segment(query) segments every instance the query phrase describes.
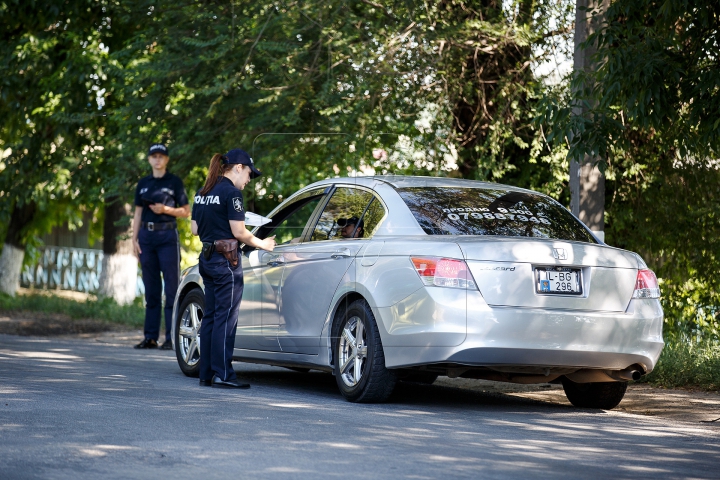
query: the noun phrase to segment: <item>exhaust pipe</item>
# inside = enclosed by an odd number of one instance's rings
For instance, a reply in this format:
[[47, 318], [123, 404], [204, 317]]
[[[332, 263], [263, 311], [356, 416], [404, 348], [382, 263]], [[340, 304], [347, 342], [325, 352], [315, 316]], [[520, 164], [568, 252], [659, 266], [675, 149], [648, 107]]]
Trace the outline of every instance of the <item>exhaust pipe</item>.
[[607, 373], [611, 378], [622, 381], [637, 381], [643, 376], [643, 372], [633, 369], [628, 368], [628, 369], [617, 371], [608, 371]]

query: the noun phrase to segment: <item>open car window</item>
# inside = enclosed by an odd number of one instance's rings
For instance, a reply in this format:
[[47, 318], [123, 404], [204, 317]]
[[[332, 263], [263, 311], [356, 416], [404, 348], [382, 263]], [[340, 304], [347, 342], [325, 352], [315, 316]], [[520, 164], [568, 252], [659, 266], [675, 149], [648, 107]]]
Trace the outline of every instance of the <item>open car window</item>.
[[436, 187], [411, 187], [396, 189], [424, 231], [430, 235], [487, 235], [517, 237], [532, 237], [598, 243], [587, 230], [567, 209], [548, 197], [530, 192], [522, 192], [488, 188]]
[[[367, 238], [372, 234], [372, 230], [366, 227], [365, 216], [369, 208], [370, 203], [374, 198], [373, 194], [368, 191], [356, 188], [346, 187], [338, 187], [333, 194], [323, 211], [311, 236], [311, 241], [336, 240], [359, 238]], [[383, 206], [378, 202], [381, 208]]]
[[[262, 226], [255, 232], [255, 236], [261, 239], [274, 235], [278, 245], [284, 245], [298, 243], [302, 240], [303, 234], [307, 225], [324, 196], [325, 189], [321, 188], [309, 191], [304, 193], [289, 204], [284, 208], [273, 215], [270, 223]], [[242, 248], [244, 252], [255, 250], [253, 247], [246, 246]]]

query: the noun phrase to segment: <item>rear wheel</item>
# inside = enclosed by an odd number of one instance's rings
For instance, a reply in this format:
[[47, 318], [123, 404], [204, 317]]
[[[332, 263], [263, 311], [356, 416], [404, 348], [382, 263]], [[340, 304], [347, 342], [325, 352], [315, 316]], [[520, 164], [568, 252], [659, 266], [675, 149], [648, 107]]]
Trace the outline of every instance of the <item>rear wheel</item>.
[[588, 383], [575, 383], [564, 377], [563, 376], [562, 381], [563, 388], [568, 399], [575, 407], [610, 410], [617, 406], [623, 398], [627, 389], [627, 382], [610, 382]]
[[200, 328], [203, 316], [204, 308], [204, 294], [200, 287], [189, 292], [185, 297], [178, 310], [179, 314], [176, 324], [175, 335], [175, 347], [176, 357], [179, 365], [184, 374], [190, 377], [199, 377], [200, 343]]
[[351, 402], [371, 403], [385, 401], [391, 395], [397, 380], [395, 373], [385, 368], [384, 353], [375, 318], [368, 304], [363, 300], [357, 300], [348, 306], [336, 319], [333, 330], [333, 357], [335, 378], [342, 395]]

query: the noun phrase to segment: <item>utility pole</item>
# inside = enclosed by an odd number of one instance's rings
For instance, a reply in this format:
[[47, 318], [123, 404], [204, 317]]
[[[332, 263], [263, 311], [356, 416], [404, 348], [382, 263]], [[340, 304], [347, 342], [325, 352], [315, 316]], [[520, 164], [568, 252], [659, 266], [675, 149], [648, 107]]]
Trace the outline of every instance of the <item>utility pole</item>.
[[[582, 162], [570, 160], [570, 175], [571, 211], [595, 233], [604, 242], [604, 221], [605, 181], [604, 177], [596, 165], [599, 158], [586, 155]], [[602, 26], [602, 15], [609, 5], [609, 0], [576, 0], [576, 14], [574, 44], [574, 57], [573, 68], [576, 73], [585, 70], [590, 70], [596, 67], [592, 59], [596, 51], [594, 45], [583, 49], [579, 47], [593, 33]], [[573, 110], [573, 115], [585, 115], [585, 109], [580, 105], [576, 105]]]

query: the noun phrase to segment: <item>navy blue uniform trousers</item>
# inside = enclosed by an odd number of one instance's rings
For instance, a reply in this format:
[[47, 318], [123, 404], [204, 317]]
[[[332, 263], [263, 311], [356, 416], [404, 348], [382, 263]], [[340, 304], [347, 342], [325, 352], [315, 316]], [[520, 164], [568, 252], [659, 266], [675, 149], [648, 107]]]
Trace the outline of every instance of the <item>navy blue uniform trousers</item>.
[[208, 261], [201, 255], [199, 261], [199, 271], [203, 279], [205, 292], [205, 309], [200, 330], [200, 363], [199, 379], [204, 380], [211, 380], [214, 374], [223, 381], [233, 380], [237, 379], [232, 363], [240, 302], [242, 298], [244, 282], [241, 262], [234, 268], [223, 255], [215, 252]]
[[172, 320], [172, 309], [179, 282], [180, 253], [178, 233], [176, 229], [149, 231], [144, 228], [139, 231], [138, 240], [142, 252], [139, 257], [142, 269], [142, 275], [145, 291], [146, 308], [144, 330], [145, 339], [159, 340], [162, 309], [162, 285], [161, 272], [165, 283], [165, 341], [170, 341]]

